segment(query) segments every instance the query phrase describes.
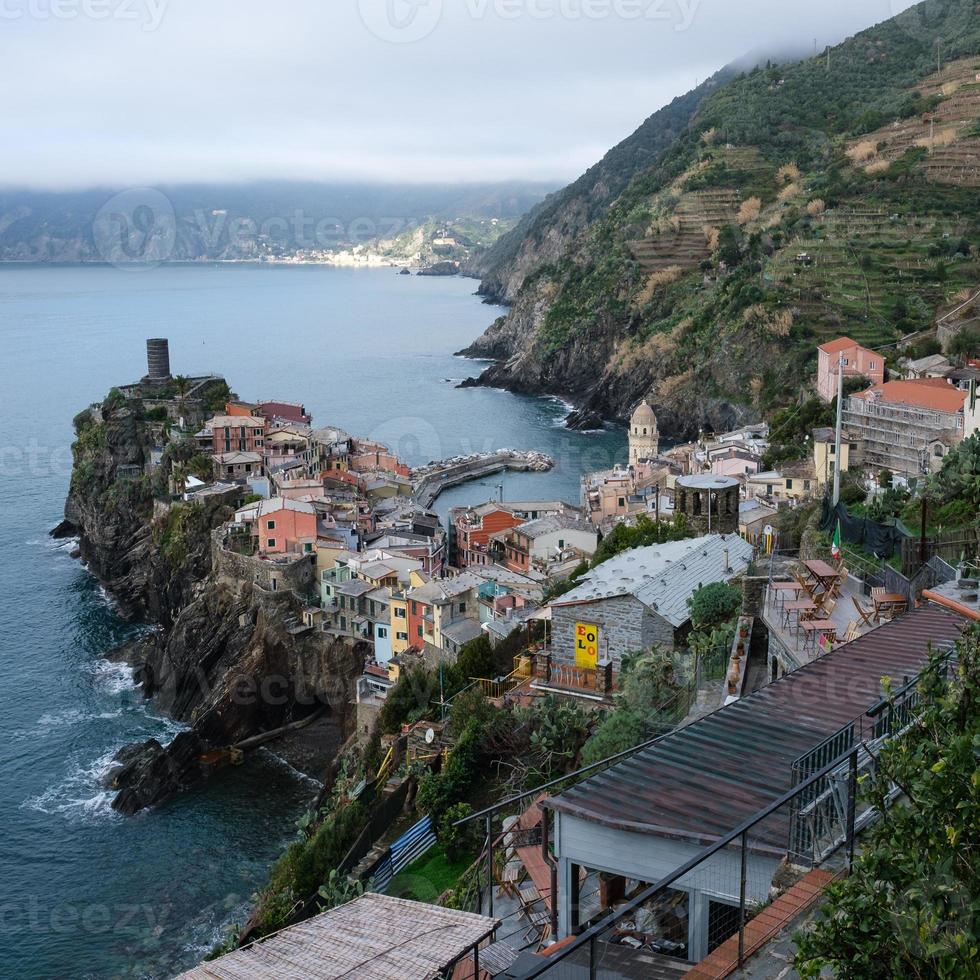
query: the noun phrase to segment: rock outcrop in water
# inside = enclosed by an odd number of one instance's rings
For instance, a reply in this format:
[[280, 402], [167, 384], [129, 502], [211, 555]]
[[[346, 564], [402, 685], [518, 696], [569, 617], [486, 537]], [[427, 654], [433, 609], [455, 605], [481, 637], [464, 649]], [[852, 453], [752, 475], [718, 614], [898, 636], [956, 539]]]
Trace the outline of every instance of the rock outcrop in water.
[[118, 603], [125, 616], [154, 623], [158, 627], [109, 654], [110, 659], [130, 663], [145, 695], [163, 712], [192, 726], [164, 747], [154, 742], [124, 749], [109, 777], [118, 794], [112, 806], [125, 814], [158, 804], [202, 781], [217, 761], [227, 760], [230, 748], [243, 740], [325, 711], [343, 728], [354, 679], [364, 666], [364, 645], [330, 639], [318, 631], [299, 628], [300, 600], [292, 591], [270, 592], [236, 573], [236, 563], [222, 560], [221, 542], [211, 532], [233, 514], [237, 490], [192, 501], [172, 500], [168, 492], [173, 477], [202, 464], [192, 443], [168, 437], [166, 423], [148, 420], [142, 401], [113, 392], [105, 402], [77, 415], [73, 474], [63, 522], [52, 534], [77, 534], [82, 558]]

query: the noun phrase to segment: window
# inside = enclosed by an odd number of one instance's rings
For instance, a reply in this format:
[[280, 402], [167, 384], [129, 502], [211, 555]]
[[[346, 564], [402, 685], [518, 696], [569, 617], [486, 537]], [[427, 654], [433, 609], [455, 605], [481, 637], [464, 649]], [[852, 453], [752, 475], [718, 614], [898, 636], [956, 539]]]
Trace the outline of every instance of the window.
[[565, 540], [563, 539], [559, 539], [558, 542], [558, 546], [561, 550], [565, 548]]
[[420, 624], [417, 628], [417, 634], [419, 638], [423, 637], [423, 629], [421, 625]]
[[458, 605], [458, 611], [461, 613], [465, 613], [466, 609], [466, 603], [461, 601]]
[[244, 469], [246, 473], [251, 473], [252, 469], [252, 465], [250, 464], [245, 464], [245, 465]]
[[304, 545], [304, 553], [308, 554], [312, 553], [313, 549], [312, 543], [306, 542]]
[[408, 641], [408, 632], [396, 632], [396, 636], [397, 640], [402, 641]]
[[269, 520], [267, 523], [267, 530], [272, 531], [276, 529], [276, 522], [273, 520]]
[[406, 615], [406, 609], [398, 607], [394, 611], [396, 617], [405, 619]]
[[268, 538], [267, 541], [267, 547], [273, 549], [277, 547], [277, 542], [275, 538]]
[[829, 452], [832, 456], [836, 453], [836, 445], [835, 443], [831, 443], [830, 445], [829, 443]]
[[620, 508], [625, 507], [625, 499], [624, 497], [620, 497], [619, 499], [618, 497], [618, 505]]
[[411, 610], [413, 615], [417, 615], [418, 611], [417, 607], [417, 603], [413, 600], [411, 604]]
[[379, 639], [383, 639], [387, 638], [388, 634], [387, 628], [381, 626], [376, 627], [376, 634]]
[[340, 626], [341, 630], [345, 630], [346, 628], [346, 619], [344, 616], [340, 616]]
[[809, 491], [811, 488], [811, 484], [809, 480], [804, 480], [804, 491]]
[[793, 488], [793, 480], [791, 479], [786, 479], [785, 482], [785, 486], [787, 490], [792, 490]]
[[934, 448], [933, 453], [936, 458], [942, 458], [944, 454], [944, 447], [937, 444]]

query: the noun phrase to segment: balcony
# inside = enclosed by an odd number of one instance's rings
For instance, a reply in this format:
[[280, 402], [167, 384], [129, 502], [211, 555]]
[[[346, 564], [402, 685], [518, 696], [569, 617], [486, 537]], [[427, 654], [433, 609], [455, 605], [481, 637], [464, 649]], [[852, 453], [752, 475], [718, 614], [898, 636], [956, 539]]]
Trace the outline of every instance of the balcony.
[[[815, 601], [802, 588], [780, 587], [780, 583], [792, 583], [800, 564], [795, 560], [776, 564], [766, 591], [762, 617], [770, 632], [770, 636], [784, 652], [784, 666], [788, 670], [810, 663], [844, 643], [857, 638], [878, 625], [884, 613], [878, 615], [871, 600], [865, 596], [863, 583], [849, 574], [841, 583], [831, 608], [829, 603], [820, 606], [825, 590], [814, 584]], [[799, 603], [817, 601], [818, 610], [799, 609]], [[861, 611], [869, 618], [867, 622], [862, 616]]]
[[600, 665], [595, 668], [583, 668], [556, 660], [552, 656], [550, 648], [546, 647], [533, 654], [530, 686], [532, 690], [549, 692], [602, 701], [610, 700], [618, 684], [618, 677], [611, 665]]

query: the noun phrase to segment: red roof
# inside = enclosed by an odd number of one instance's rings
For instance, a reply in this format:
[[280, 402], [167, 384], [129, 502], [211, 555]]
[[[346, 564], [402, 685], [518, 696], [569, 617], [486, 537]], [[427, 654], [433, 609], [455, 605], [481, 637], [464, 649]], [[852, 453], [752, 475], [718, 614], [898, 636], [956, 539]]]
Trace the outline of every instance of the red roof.
[[854, 397], [867, 398], [873, 393], [878, 393], [879, 400], [893, 404], [906, 404], [934, 411], [952, 414], [963, 410], [967, 392], [957, 388], [942, 378], [925, 378], [912, 380], [898, 380], [876, 385], [864, 392], [859, 393]]
[[260, 403], [257, 407], [265, 418], [278, 418], [296, 422], [308, 423], [311, 419], [305, 412], [305, 408], [302, 404], [272, 401]]
[[819, 346], [818, 349], [828, 354], [832, 354], [858, 347], [860, 346], [857, 342], [846, 336], [826, 343]]

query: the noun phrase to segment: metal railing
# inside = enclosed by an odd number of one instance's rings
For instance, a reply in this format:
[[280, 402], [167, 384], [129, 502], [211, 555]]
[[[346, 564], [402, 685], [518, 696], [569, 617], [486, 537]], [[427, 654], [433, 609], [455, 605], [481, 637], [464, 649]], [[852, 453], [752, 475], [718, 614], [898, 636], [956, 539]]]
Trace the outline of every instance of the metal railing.
[[[636, 954], [618, 941], [625, 936], [641, 943], [645, 957], [670, 941], [687, 960], [700, 960], [726, 942], [731, 943], [731, 958], [741, 967], [750, 951], [746, 943], [746, 925], [768, 902], [772, 875], [786, 851], [789, 807], [840, 768], [846, 772], [845, 795], [836, 826], [825, 828], [825, 833], [835, 841], [831, 853], [845, 847], [848, 864], [853, 858], [858, 753], [861, 747], [856, 745], [837, 758], [653, 884], [648, 885], [614, 911], [598, 917], [557, 953], [541, 957], [540, 963], [512, 976], [524, 980], [545, 976], [557, 980], [580, 976], [586, 967], [591, 977], [623, 975], [623, 961]], [[690, 949], [690, 923], [696, 914], [690, 905], [694, 895], [708, 903], [698, 951]], [[649, 943], [637, 939], [638, 923], [645, 919], [660, 936]], [[687, 916], [677, 912], [678, 891], [689, 892]], [[670, 938], [679, 935], [677, 921], [689, 931], [683, 941]], [[572, 908], [573, 928], [577, 926]]]
[[[653, 884], [646, 886], [610, 913], [599, 912], [591, 921], [578, 922], [584, 906], [579, 868], [571, 867], [572, 893], [564, 898], [565, 924], [576, 937], [526, 970], [506, 974], [516, 980], [532, 980], [543, 975], [556, 980], [579, 978], [587, 968], [591, 977], [631, 975], [625, 962], [641, 948], [644, 958], [661, 951], [698, 962], [726, 942], [725, 954], [741, 968], [747, 956], [767, 939], [759, 937], [769, 926], [753, 931], [750, 949], [745, 925], [765, 906], [768, 922], [784, 917], [783, 925], [800, 911], [800, 898], [812, 900], [814, 889], [829, 880], [826, 873], [780, 904], [780, 896], [772, 899], [774, 876], [782, 876], [781, 887], [791, 892], [796, 883], [784, 878], [804, 878], [814, 869], [830, 864], [833, 873], [845, 873], [853, 864], [856, 834], [877, 817], [876, 811], [858, 798], [859, 774], [873, 771], [881, 743], [908, 730], [924, 702], [919, 685], [924, 671], [800, 758], [793, 766], [793, 784], [787, 792]], [[955, 653], [951, 648], [937, 669], [945, 679]], [[548, 841], [547, 820], [542, 823], [544, 848]], [[559, 896], [552, 890], [552, 901], [557, 905]]]

